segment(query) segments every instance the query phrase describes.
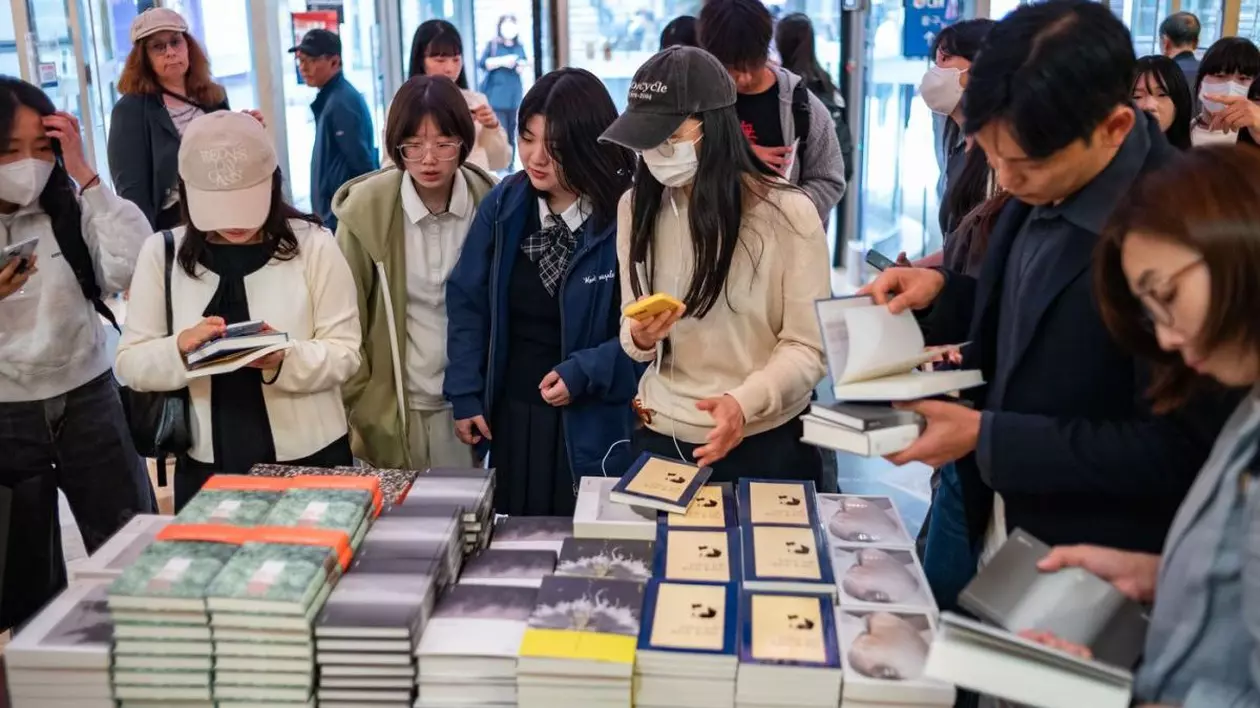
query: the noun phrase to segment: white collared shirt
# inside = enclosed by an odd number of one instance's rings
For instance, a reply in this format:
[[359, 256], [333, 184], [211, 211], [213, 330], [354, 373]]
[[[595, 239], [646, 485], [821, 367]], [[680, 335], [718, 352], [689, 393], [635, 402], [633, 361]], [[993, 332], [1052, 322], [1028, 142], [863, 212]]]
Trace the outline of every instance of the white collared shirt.
[[[586, 197], [579, 197], [575, 202], [558, 215], [566, 224], [571, 232], [576, 233], [589, 217], [592, 210], [589, 201]], [[551, 225], [553, 214], [549, 207], [545, 198], [538, 198], [539, 207], [540, 223], [544, 229]]]
[[426, 207], [417, 192], [412, 179], [406, 176], [402, 179], [401, 198], [404, 220], [407, 301], [406, 314], [407, 348], [406, 354], [407, 386], [411, 408], [415, 410], [441, 410], [447, 405], [442, 394], [443, 377], [447, 362], [446, 353], [447, 323], [445, 292], [447, 279], [457, 262], [475, 213], [465, 177], [457, 171], [446, 212], [434, 214]]

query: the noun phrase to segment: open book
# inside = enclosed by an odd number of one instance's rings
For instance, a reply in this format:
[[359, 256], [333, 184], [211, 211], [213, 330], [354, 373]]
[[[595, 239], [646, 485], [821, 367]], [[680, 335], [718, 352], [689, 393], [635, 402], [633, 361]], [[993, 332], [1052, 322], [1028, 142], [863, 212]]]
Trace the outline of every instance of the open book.
[[203, 344], [185, 356], [185, 362], [189, 378], [196, 378], [232, 372], [275, 352], [287, 349], [291, 346], [287, 333], [270, 330], [261, 320], [229, 324], [224, 334]]
[[817, 301], [816, 308], [836, 398], [841, 401], [906, 401], [940, 395], [984, 384], [979, 370], [919, 372], [914, 369], [964, 345], [927, 348], [918, 324], [909, 311], [894, 316], [886, 306], [876, 305], [868, 295]]

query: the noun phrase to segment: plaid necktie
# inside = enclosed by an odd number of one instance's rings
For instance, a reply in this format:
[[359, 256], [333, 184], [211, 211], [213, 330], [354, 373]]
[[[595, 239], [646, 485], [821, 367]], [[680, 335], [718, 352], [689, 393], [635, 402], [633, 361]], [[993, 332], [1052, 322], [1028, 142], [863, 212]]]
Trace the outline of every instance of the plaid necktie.
[[562, 218], [551, 214], [548, 218], [550, 225], [531, 235], [523, 241], [522, 249], [529, 259], [538, 265], [542, 283], [550, 295], [554, 297], [561, 279], [565, 274], [570, 259], [576, 248], [576, 237]]

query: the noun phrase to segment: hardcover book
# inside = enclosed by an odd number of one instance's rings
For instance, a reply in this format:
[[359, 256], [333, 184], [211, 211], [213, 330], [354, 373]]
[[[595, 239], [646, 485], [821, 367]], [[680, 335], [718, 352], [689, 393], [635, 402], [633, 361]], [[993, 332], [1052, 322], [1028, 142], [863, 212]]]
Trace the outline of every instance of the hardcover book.
[[695, 499], [684, 514], [660, 513], [659, 522], [673, 528], [731, 528], [738, 525], [734, 486], [729, 483], [704, 484], [697, 494]]
[[556, 575], [629, 580], [642, 583], [651, 577], [652, 543], [648, 541], [622, 541], [598, 539], [581, 539], [571, 538], [564, 542], [555, 571]]
[[494, 484], [494, 470], [489, 469], [431, 468], [419, 474], [406, 498], [400, 505], [399, 513], [407, 513], [407, 508], [418, 505], [422, 508], [435, 502], [458, 503], [464, 510], [464, 521], [473, 522], [488, 518], [491, 512]]
[[653, 579], [646, 585], [643, 612], [644, 620], [638, 640], [638, 651], [654, 651], [735, 655], [738, 620], [738, 586], [733, 583], [722, 585], [679, 582]]
[[517, 658], [528, 621], [537, 604], [539, 589], [527, 587], [485, 586], [459, 584], [450, 588], [440, 601], [416, 651], [422, 665], [435, 657], [490, 657]]
[[247, 527], [258, 525], [266, 517], [283, 492], [278, 491], [266, 491], [226, 490], [208, 489], [201, 491], [191, 499], [175, 518], [175, 523], [184, 524], [224, 524]]
[[204, 612], [206, 592], [212, 582], [239, 547], [231, 544], [194, 541], [157, 541], [145, 550], [131, 567], [125, 571], [110, 586], [108, 603], [111, 610], [140, 610]]
[[866, 545], [890, 548], [913, 548], [914, 544], [892, 499], [884, 496], [860, 496], [837, 494], [818, 494], [817, 498], [819, 514], [832, 546], [859, 546]]
[[644, 453], [617, 482], [610, 492], [609, 497], [612, 501], [630, 505], [646, 507], [680, 514], [686, 512], [697, 493], [712, 474], [711, 468], [701, 468], [648, 453]]
[[423, 575], [349, 573], [340, 580], [330, 596], [316, 623], [315, 634], [316, 638], [393, 638], [411, 640], [419, 637], [433, 608], [436, 592], [432, 577]]
[[601, 477], [583, 477], [580, 482], [573, 522], [574, 536], [578, 538], [595, 538], [633, 540], [652, 540], [655, 536], [656, 519], [659, 513], [656, 509], [615, 502], [609, 497], [613, 489], [619, 482], [617, 478]]
[[739, 654], [741, 663], [781, 664], [833, 668], [840, 668], [840, 660], [832, 606], [829, 598], [821, 595], [771, 593], [743, 590], [741, 600], [741, 632]]
[[286, 491], [264, 519], [263, 524], [269, 526], [305, 528], [318, 528], [345, 532], [351, 540], [352, 546], [357, 546], [357, 538], [372, 502], [371, 491], [355, 489], [313, 489], [305, 488]]
[[838, 608], [836, 612], [842, 657], [845, 673], [845, 700], [883, 701], [921, 705], [953, 706], [955, 693], [952, 686], [925, 678], [924, 671], [934, 632], [930, 616], [922, 613], [852, 610]]
[[816, 491], [812, 481], [785, 481], [740, 479], [738, 490], [741, 525], [817, 526]]
[[4, 660], [12, 679], [14, 672], [24, 669], [78, 669], [107, 670], [110, 665], [110, 647], [113, 636], [113, 626], [106, 608], [108, 580], [88, 580], [71, 584], [49, 603], [22, 628], [4, 648]]
[[764, 590], [802, 591], [835, 594], [834, 576], [829, 556], [814, 529], [806, 527], [768, 526], [744, 526], [743, 531], [743, 576], [746, 587]]
[[550, 550], [558, 554], [564, 541], [573, 537], [573, 520], [569, 517], [541, 517], [506, 516], [496, 519], [490, 548]]
[[652, 576], [677, 581], [688, 581], [722, 583], [739, 582], [741, 561], [739, 537], [735, 529], [708, 530], [671, 529], [662, 525], [657, 538]]
[[460, 580], [460, 584], [503, 585], [527, 586], [537, 588], [545, 577], [554, 574], [556, 566], [556, 555], [549, 551], [487, 549], [468, 559], [464, 566]]
[[233, 612], [304, 615], [320, 592], [338, 570], [336, 553], [326, 546], [264, 543], [246, 543], [211, 583], [207, 592], [207, 605], [211, 612]]
[[576, 577], [551, 576], [545, 579], [539, 591], [537, 604], [529, 619], [521, 647], [522, 672], [528, 673], [528, 659], [564, 659], [588, 662], [608, 662], [625, 665], [628, 676], [633, 666], [643, 598], [643, 584], [633, 581]]
[[285, 478], [316, 475], [321, 476], [374, 477], [378, 480], [383, 506], [388, 507], [401, 501], [405, 496], [418, 472], [414, 470], [382, 469], [363, 467], [316, 468], [275, 464], [259, 464], [250, 469], [250, 476]]
[[846, 607], [865, 605], [877, 608], [893, 606], [934, 612], [936, 608], [931, 592], [917, 559], [911, 550], [869, 548], [832, 548], [835, 572], [839, 580], [839, 604]]
[[91, 556], [70, 569], [71, 581], [94, 579], [114, 579], [134, 563], [143, 551], [156, 540], [157, 534], [171, 522], [174, 517], [146, 514], [138, 514], [130, 520]]

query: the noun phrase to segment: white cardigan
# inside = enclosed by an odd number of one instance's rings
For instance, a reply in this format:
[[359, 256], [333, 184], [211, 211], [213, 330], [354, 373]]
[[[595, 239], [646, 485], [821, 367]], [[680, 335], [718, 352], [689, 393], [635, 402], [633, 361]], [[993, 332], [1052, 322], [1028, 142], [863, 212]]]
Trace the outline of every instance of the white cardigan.
[[[291, 461], [312, 455], [349, 432], [340, 388], [360, 367], [361, 334], [355, 284], [349, 267], [329, 230], [304, 221], [289, 221], [299, 243], [299, 254], [289, 261], [274, 260], [245, 279], [251, 317], [289, 334], [292, 345], [273, 384], [262, 386], [278, 461]], [[159, 232], [145, 242], [131, 286], [127, 318], [117, 354], [116, 374], [127, 386], [140, 391], [172, 391], [189, 388], [193, 460], [213, 464], [210, 378], [189, 379], [176, 342], [179, 333], [197, 324], [218, 285], [218, 276], [199, 268], [198, 278], [189, 277], [176, 261], [172, 271], [173, 336], [166, 336], [164, 302], [164, 238]], [[183, 237], [183, 228], [174, 231], [177, 252]], [[275, 373], [265, 372], [267, 380]]]

